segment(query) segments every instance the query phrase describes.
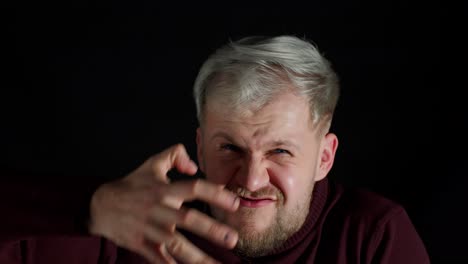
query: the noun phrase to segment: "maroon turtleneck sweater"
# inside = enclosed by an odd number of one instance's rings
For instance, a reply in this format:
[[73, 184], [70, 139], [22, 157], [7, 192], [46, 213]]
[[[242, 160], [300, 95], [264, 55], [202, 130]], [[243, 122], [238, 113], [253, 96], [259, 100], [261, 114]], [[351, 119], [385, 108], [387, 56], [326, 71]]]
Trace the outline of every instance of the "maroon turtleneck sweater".
[[[405, 211], [401, 206], [370, 192], [344, 189], [340, 186], [325, 179], [315, 185], [309, 214], [302, 228], [278, 248], [266, 256], [253, 259], [240, 258], [231, 251], [216, 246], [207, 241], [188, 233], [185, 234], [193, 243], [212, 256], [224, 263], [399, 263], [429, 263], [429, 258], [422, 242]], [[87, 235], [75, 222], [81, 218], [75, 213], [86, 210], [89, 193], [82, 195], [59, 191], [60, 187], [43, 189], [34, 186], [29, 189], [18, 186], [10, 186], [8, 190], [0, 195], [1, 200], [0, 209], [2, 216], [0, 223], [0, 263], [131, 263], [144, 263], [140, 257], [119, 248], [108, 241]], [[14, 203], [8, 201], [19, 194], [23, 195]]]
[[354, 190], [346, 190], [339, 185], [325, 179], [315, 185], [309, 214], [303, 226], [281, 246], [266, 256], [257, 258], [241, 258], [230, 251], [216, 246], [194, 235], [187, 234], [196, 245], [209, 254], [224, 263], [364, 263], [395, 263], [399, 264], [408, 263], [429, 263], [429, 257], [421, 240], [404, 209], [395, 203], [376, 194], [364, 191]]

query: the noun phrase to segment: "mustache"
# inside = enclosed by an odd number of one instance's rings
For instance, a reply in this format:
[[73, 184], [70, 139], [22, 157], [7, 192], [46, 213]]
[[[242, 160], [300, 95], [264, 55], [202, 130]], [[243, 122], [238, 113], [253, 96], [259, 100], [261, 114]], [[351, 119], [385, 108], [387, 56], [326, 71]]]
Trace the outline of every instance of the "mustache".
[[285, 198], [284, 197], [283, 193], [276, 188], [272, 187], [265, 187], [254, 192], [250, 191], [245, 188], [232, 186], [233, 187], [227, 187], [228, 190], [241, 197], [261, 198], [264, 197], [276, 197], [278, 201], [279, 200], [283, 200]]

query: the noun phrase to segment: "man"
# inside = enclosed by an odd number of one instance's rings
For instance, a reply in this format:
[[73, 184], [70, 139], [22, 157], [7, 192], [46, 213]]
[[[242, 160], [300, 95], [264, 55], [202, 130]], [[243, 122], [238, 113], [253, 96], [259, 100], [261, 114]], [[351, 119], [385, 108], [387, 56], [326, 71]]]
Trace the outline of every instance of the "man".
[[[282, 36], [271, 38], [253, 37], [230, 43], [216, 51], [202, 66], [194, 86], [194, 94], [200, 126], [196, 134], [198, 166], [188, 157], [183, 145], [176, 145], [151, 158], [135, 171], [121, 180], [101, 186], [95, 193], [91, 202], [90, 233], [106, 237], [118, 245], [140, 254], [155, 263], [174, 263], [178, 261], [189, 263], [210, 263], [216, 260], [228, 263], [248, 262], [291, 263], [429, 263], [428, 256], [421, 241], [404, 210], [396, 204], [377, 195], [361, 191], [349, 191], [327, 180], [326, 176], [332, 167], [338, 143], [337, 137], [329, 130], [339, 91], [337, 76], [326, 59], [309, 42], [290, 36]], [[169, 182], [167, 173], [173, 168], [184, 174], [193, 175], [198, 169], [206, 175], [206, 180]], [[210, 206], [204, 213], [184, 206], [184, 201], [201, 200]]]
[[[175, 145], [152, 157], [123, 179], [101, 185], [92, 195], [89, 210], [88, 232], [106, 238], [119, 246], [142, 256], [152, 263], [241, 263], [245, 262], [260, 263], [430, 263], [425, 248], [403, 208], [395, 203], [371, 193], [345, 189], [325, 178], [332, 167], [338, 143], [337, 137], [329, 131], [339, 92], [337, 77], [328, 62], [312, 44], [292, 36], [281, 36], [272, 38], [252, 37], [230, 43], [216, 51], [203, 65], [195, 82], [194, 91], [199, 127], [196, 134], [198, 165], [188, 156], [183, 145]], [[60, 237], [60, 245], [54, 240], [35, 242], [33, 248], [45, 243], [61, 249], [52, 253], [67, 258], [70, 247], [78, 247], [82, 257], [88, 253], [87, 262], [112, 263], [139, 263], [137, 258], [119, 253], [108, 242], [72, 240]], [[35, 221], [40, 227], [29, 227], [32, 233], [41, 231], [64, 233], [68, 225], [47, 221]], [[8, 244], [0, 254], [0, 260], [9, 258], [11, 252], [30, 252], [31, 243]], [[172, 169], [188, 175], [195, 175], [198, 169], [204, 175], [204, 179], [171, 181], [167, 175]], [[188, 203], [197, 200], [202, 202], [199, 210], [190, 207]], [[29, 254], [22, 254], [28, 259], [35, 258]]]

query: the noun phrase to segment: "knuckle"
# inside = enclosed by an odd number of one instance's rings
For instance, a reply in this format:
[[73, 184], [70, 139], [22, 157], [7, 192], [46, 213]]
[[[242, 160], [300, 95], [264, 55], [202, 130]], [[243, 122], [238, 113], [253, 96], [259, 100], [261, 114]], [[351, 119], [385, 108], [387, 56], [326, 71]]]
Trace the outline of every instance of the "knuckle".
[[178, 143], [176, 144], [171, 147], [169, 152], [171, 156], [171, 160], [174, 160], [176, 155], [181, 153], [185, 152], [185, 148], [184, 147], [181, 143]]
[[183, 252], [184, 245], [182, 241], [178, 239], [173, 239], [166, 243], [166, 247], [169, 252], [174, 255], [181, 255]]
[[220, 224], [215, 223], [211, 223], [209, 227], [208, 228], [208, 234], [210, 234], [217, 237], [223, 234], [224, 233], [223, 228]]
[[165, 248], [165, 244], [161, 243], [159, 243], [155, 245], [154, 248], [156, 250], [161, 253], [164, 253]]
[[188, 225], [192, 222], [193, 222], [193, 220], [196, 215], [196, 211], [193, 209], [187, 209], [189, 210], [185, 210], [181, 211], [181, 218], [180, 220], [183, 224]]
[[175, 151], [183, 151], [184, 149], [184, 148], [183, 144], [179, 143], [178, 143], [174, 145], [173, 148]]
[[201, 180], [200, 179], [196, 179], [191, 182], [190, 189], [190, 193], [193, 195], [197, 194], [198, 190], [200, 189], [202, 184], [203, 184]]

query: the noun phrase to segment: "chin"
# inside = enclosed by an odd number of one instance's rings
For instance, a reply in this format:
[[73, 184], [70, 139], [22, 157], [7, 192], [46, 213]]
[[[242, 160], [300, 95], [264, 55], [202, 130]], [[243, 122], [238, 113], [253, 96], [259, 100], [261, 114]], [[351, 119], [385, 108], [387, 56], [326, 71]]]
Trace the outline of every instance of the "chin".
[[228, 213], [224, 211], [213, 208], [212, 211], [214, 217], [220, 221], [236, 229], [240, 235], [244, 234], [261, 233], [268, 229], [272, 224], [273, 219], [275, 219], [275, 215], [276, 211], [271, 210], [271, 208], [250, 208], [241, 207], [237, 211], [232, 213]]
[[258, 209], [245, 208], [241, 208], [234, 213], [226, 215], [227, 224], [231, 225], [237, 229], [240, 234], [245, 233], [249, 234], [254, 233], [261, 233], [268, 229], [272, 224], [274, 218], [275, 220], [275, 213], [270, 210], [264, 210], [268, 208]]

